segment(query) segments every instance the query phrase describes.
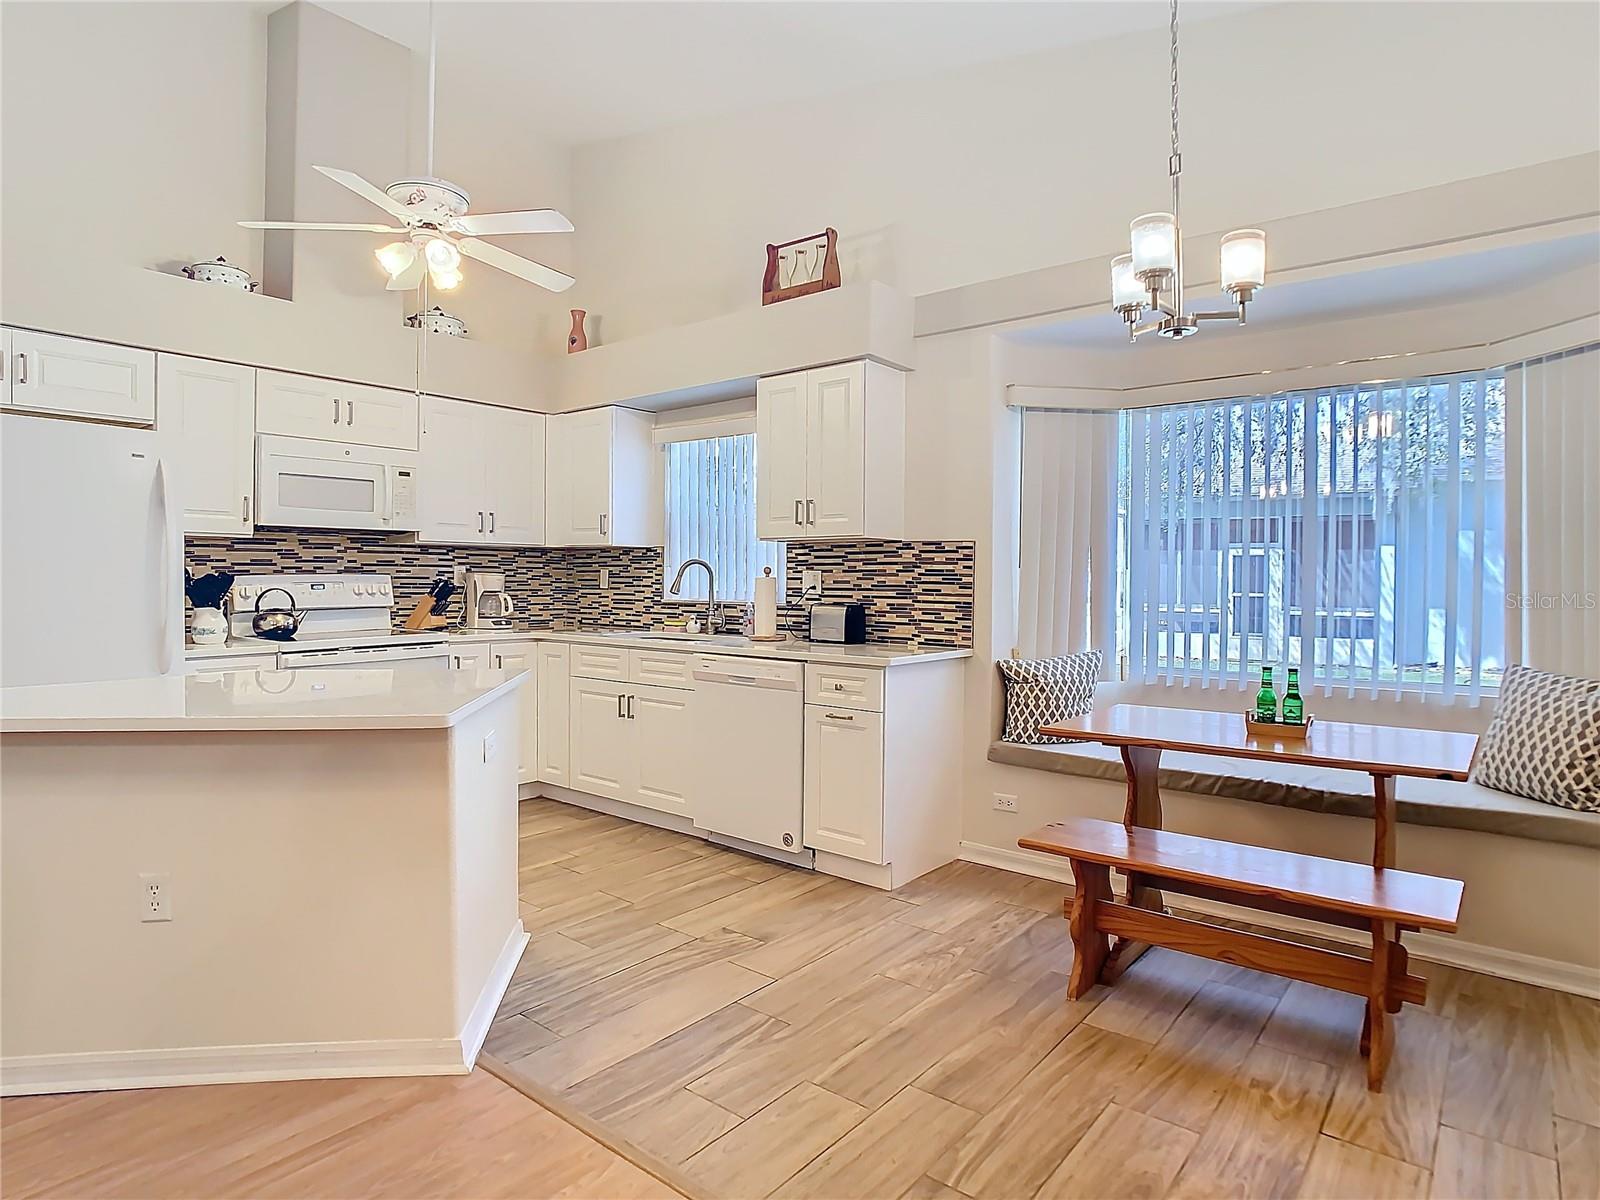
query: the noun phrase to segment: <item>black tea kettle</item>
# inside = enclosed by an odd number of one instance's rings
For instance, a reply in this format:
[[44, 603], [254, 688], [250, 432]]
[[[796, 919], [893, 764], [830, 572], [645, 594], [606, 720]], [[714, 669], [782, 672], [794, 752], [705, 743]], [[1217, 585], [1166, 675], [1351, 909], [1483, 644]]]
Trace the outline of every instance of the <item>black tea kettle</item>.
[[[286, 588], [268, 588], [259, 595], [254, 606], [251, 627], [255, 636], [271, 640], [286, 641], [294, 639], [304, 617], [304, 612], [293, 609], [293, 596]], [[262, 610], [261, 604], [265, 596], [279, 591], [287, 597], [291, 603], [288, 608]]]

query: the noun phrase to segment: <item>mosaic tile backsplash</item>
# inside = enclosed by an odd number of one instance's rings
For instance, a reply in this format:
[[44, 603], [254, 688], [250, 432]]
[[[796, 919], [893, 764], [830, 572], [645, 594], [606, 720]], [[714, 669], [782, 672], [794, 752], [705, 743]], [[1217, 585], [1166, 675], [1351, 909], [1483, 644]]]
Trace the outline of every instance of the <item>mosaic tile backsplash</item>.
[[[692, 606], [663, 598], [663, 551], [658, 548], [511, 548], [422, 546], [395, 541], [385, 534], [263, 530], [250, 539], [190, 538], [185, 545], [186, 565], [197, 574], [220, 569], [236, 574], [278, 572], [370, 572], [390, 574], [397, 593], [396, 621], [402, 621], [433, 580], [457, 567], [503, 571], [516, 608], [515, 621], [533, 627], [637, 628], [682, 621]], [[868, 608], [867, 629], [869, 641], [971, 647], [976, 563], [974, 543], [949, 541], [865, 542], [791, 544], [786, 552], [790, 596], [798, 597], [801, 570], [822, 570], [826, 600], [861, 600]], [[728, 628], [737, 630], [743, 605], [728, 605], [724, 610]], [[609, 568], [609, 588], [599, 588], [600, 568]], [[459, 597], [452, 602], [451, 617], [459, 616]]]

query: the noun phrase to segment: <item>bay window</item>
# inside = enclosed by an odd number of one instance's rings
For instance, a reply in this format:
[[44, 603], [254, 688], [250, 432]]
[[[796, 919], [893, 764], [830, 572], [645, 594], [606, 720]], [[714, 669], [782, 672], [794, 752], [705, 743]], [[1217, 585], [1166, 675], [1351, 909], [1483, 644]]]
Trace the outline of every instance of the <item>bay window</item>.
[[1472, 701], [1495, 688], [1508, 661], [1600, 674], [1600, 493], [1594, 464], [1600, 457], [1600, 347], [1590, 346], [1507, 368], [1117, 411], [1024, 411], [1017, 594], [1018, 650], [1029, 656], [1101, 648], [1107, 676], [1152, 685], [1251, 686], [1264, 666], [1299, 668], [1302, 688], [1370, 697], [1412, 695], [1439, 702]]

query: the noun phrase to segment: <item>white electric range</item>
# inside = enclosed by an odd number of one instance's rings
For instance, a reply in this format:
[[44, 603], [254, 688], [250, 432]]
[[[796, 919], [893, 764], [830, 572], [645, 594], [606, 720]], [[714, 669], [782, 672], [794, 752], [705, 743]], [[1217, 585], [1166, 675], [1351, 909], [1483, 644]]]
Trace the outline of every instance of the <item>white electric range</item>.
[[[395, 630], [392, 626], [394, 599], [390, 577], [383, 574], [346, 573], [338, 574], [287, 573], [237, 576], [230, 591], [230, 633], [235, 644], [268, 646], [276, 652], [278, 669], [368, 668], [445, 670], [449, 665], [449, 649], [444, 632]], [[287, 642], [255, 637], [250, 624], [259, 600], [265, 609], [291, 607], [305, 614], [295, 638]]]

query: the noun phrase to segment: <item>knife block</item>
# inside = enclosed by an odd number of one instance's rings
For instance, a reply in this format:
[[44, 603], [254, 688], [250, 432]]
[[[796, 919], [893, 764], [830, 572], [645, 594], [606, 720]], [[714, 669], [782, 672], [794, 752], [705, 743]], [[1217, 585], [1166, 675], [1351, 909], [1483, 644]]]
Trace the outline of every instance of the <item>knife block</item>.
[[415, 631], [433, 630], [446, 627], [449, 622], [445, 617], [432, 615], [435, 599], [431, 596], [424, 596], [416, 604], [404, 623], [404, 629]]

